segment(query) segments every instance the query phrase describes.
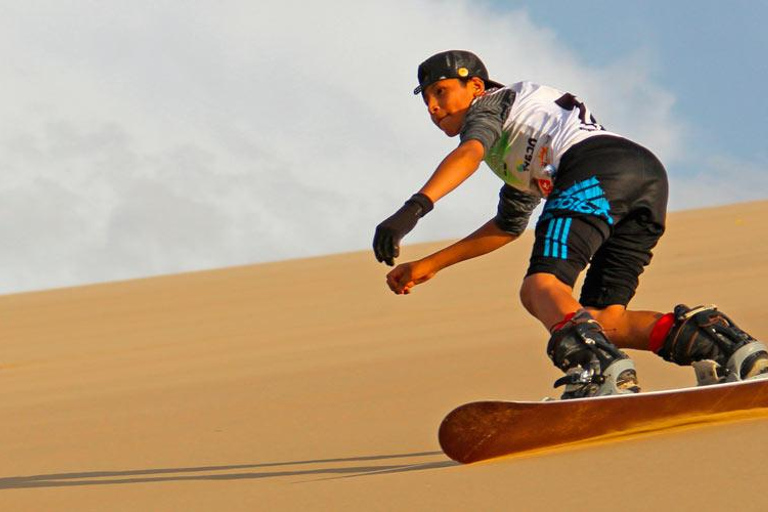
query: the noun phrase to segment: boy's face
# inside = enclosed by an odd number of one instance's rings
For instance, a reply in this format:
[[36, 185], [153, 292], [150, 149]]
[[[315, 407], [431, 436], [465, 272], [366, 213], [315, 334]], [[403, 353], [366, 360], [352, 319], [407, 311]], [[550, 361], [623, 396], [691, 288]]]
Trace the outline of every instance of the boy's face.
[[474, 77], [464, 83], [457, 78], [444, 79], [429, 85], [424, 89], [423, 98], [434, 124], [451, 138], [459, 134], [467, 111], [473, 99], [483, 94], [485, 90], [482, 79]]

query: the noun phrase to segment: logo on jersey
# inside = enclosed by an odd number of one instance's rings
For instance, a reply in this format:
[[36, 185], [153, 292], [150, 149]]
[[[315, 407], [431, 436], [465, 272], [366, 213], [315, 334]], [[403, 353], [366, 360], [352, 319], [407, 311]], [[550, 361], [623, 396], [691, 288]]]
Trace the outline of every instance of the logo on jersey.
[[550, 147], [545, 144], [539, 151], [538, 155], [538, 159], [539, 165], [542, 169], [548, 165], [552, 163], [552, 151]]
[[535, 180], [544, 198], [549, 196], [553, 189], [554, 167], [551, 166], [552, 157], [551, 156], [552, 152], [550, 146], [545, 145], [538, 151], [538, 163], [540, 171]]
[[516, 161], [516, 170], [519, 172], [523, 172], [527, 171], [533, 159], [537, 140], [536, 138], [530, 137], [527, 142], [527, 145], [525, 150], [524, 159]]
[[551, 178], [546, 178], [542, 179], [537, 179], [536, 181], [539, 188], [541, 192], [544, 197], [548, 197], [551, 192], [552, 192], [553, 188], [553, 182]]
[[489, 150], [485, 157], [485, 160], [492, 169], [496, 169], [503, 168], [505, 176], [507, 173], [505, 159], [510, 150], [509, 135], [507, 132], [503, 131], [499, 139]]
[[604, 218], [608, 223], [612, 225], [614, 221], [610, 213], [610, 205], [600, 184], [596, 177], [593, 177], [588, 179], [574, 184], [566, 190], [558, 193], [547, 201], [542, 216], [542, 220], [548, 220], [554, 216], [554, 211], [563, 210]]

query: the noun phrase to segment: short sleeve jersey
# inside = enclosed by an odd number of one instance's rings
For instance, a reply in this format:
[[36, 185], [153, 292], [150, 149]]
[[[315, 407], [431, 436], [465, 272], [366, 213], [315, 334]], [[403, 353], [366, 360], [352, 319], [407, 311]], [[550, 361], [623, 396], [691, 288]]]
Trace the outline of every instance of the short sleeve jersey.
[[550, 87], [528, 82], [519, 82], [509, 86], [493, 90], [474, 100], [467, 113], [460, 135], [461, 142], [474, 139], [482, 143], [485, 150], [485, 162], [505, 183], [524, 193], [546, 198], [552, 189], [552, 181], [561, 157], [570, 147], [592, 136], [609, 134], [595, 119], [584, 104], [574, 95]]

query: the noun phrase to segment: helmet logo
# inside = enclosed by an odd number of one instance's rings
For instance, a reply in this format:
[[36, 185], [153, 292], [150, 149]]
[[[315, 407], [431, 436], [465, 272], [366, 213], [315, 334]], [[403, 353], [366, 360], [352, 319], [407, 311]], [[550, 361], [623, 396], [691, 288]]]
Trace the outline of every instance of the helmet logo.
[[467, 77], [469, 73], [468, 69], [466, 67], [462, 67], [457, 70], [458, 75], [463, 78]]

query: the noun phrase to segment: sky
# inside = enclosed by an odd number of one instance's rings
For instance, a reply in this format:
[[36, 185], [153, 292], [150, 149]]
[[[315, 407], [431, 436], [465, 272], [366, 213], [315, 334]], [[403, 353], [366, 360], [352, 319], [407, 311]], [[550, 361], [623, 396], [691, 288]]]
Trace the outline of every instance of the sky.
[[[506, 83], [529, 79], [577, 94], [605, 127], [650, 147], [664, 162], [671, 180], [671, 211], [768, 198], [768, 160], [764, 125], [768, 111], [762, 92], [768, 76], [764, 53], [768, 38], [760, 23], [768, 16], [768, 2], [731, 1], [728, 5], [687, 1], [610, 2], [417, 0], [305, 2], [138, 0], [131, 2], [72, 0], [0, 0], [0, 235], [0, 294], [370, 249], [374, 228], [420, 188], [437, 164], [458, 143], [431, 126], [421, 99], [412, 95], [418, 63], [434, 53], [450, 48], [470, 49], [482, 57], [494, 79]], [[404, 243], [459, 238], [494, 216], [500, 183], [484, 165], [468, 182], [438, 204]]]

